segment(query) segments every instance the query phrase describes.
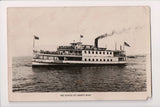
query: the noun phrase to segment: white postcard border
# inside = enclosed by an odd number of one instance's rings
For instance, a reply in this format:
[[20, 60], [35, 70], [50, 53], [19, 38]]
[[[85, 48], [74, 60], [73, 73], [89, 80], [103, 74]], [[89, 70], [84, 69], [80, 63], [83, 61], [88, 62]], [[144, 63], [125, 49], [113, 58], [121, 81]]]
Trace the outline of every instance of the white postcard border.
[[[13, 3], [13, 4], [10, 4], [8, 6], [6, 5], [7, 3], [5, 4], [5, 6], [3, 5], [3, 7], [0, 7], [4, 9], [4, 7], [5, 7], [5, 10], [6, 8], [11, 6], [11, 7], [14, 7], [14, 6], [17, 7], [16, 4]], [[132, 4], [132, 5], [135, 5], [136, 4], [136, 5], [144, 5], [144, 3], [141, 2], [140, 4], [137, 4], [137, 2]], [[28, 7], [31, 6], [32, 8], [33, 4], [36, 5], [33, 3], [32, 6], [28, 4], [24, 4], [24, 6]], [[2, 89], [1, 92], [6, 92], [6, 93], [2, 94], [5, 95], [7, 92], [6, 91], [7, 89], [6, 90]], [[3, 36], [3, 40], [7, 40], [6, 36]], [[6, 88], [7, 84], [5, 84], [1, 82], [2, 84], [1, 85], [5, 86]], [[41, 5], [39, 5], [35, 2], [37, 4], [37, 7], [42, 6], [42, 4], [40, 3]], [[5, 70], [6, 71], [7, 68], [5, 68], [6, 66], [3, 67], [3, 70]], [[1, 76], [3, 80], [8, 80], [5, 78]], [[4, 46], [4, 50], [6, 51], [6, 46], [3, 45]], [[6, 35], [5, 33], [6, 33], [6, 29], [5, 29], [5, 32], [3, 32], [3, 35], [5, 34]], [[129, 6], [128, 5], [131, 5], [131, 4], [129, 4], [127, 5], [127, 3], [125, 3], [125, 5]], [[154, 4], [154, 6], [156, 6], [156, 3], [155, 4], [153, 3], [152, 5]], [[7, 56], [5, 54], [1, 54], [5, 56]], [[4, 42], [2, 44], [7, 44]], [[6, 63], [6, 60], [3, 63]], [[146, 3], [146, 5], [150, 5]], [[124, 5], [124, 4], [120, 4], [120, 5]], [[152, 54], [156, 54], [152, 52]], [[50, 2], [49, 5], [51, 5]], [[115, 4], [113, 3], [114, 5], [116, 4], [117, 5], [116, 3]], [[21, 6], [19, 5], [20, 8], [22, 5]], [[3, 23], [3, 25], [6, 25]], [[102, 3], [104, 5], [104, 3]], [[3, 20], [5, 20], [4, 18]], [[4, 29], [4, 26], [3, 29]], [[108, 4], [108, 5], [110, 5]], [[154, 49], [156, 49], [154, 48]], [[4, 59], [5, 59], [6, 57]], [[5, 74], [5, 75], [7, 75]], [[3, 101], [5, 101], [3, 100]], [[22, 3], [23, 4], [23, 3]], [[92, 4], [92, 3], [91, 4]], [[14, 4], [14, 5], [13, 5]], [[4, 76], [4, 75], [3, 75]], [[7, 100], [6, 101], [7, 101]]]

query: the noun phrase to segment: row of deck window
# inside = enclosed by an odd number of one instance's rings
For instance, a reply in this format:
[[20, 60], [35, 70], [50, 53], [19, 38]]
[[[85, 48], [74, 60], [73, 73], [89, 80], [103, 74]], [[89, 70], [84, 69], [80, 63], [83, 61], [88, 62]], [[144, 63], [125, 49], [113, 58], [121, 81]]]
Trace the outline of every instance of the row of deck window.
[[108, 54], [112, 55], [112, 52], [99, 51], [84, 51], [85, 54], [88, 54], [86, 53], [91, 54], [107, 54], [108, 56]]
[[88, 61], [112, 61], [112, 59], [106, 59], [108, 60], [104, 59], [87, 59], [89, 60], [85, 59], [83, 60]]

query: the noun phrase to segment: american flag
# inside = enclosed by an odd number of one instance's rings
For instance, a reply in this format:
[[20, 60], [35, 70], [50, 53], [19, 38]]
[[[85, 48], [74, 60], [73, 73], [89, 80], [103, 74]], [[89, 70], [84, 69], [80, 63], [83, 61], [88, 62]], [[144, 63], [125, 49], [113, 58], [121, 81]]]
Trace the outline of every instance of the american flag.
[[34, 39], [40, 40], [38, 39], [40, 38], [34, 35]]
[[124, 42], [124, 45], [130, 47], [130, 45], [126, 42]]

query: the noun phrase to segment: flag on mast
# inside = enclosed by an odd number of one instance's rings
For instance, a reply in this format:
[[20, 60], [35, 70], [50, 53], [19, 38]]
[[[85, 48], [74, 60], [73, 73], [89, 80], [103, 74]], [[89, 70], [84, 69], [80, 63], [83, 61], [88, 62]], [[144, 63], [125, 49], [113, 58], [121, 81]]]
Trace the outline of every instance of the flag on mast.
[[83, 38], [83, 35], [80, 35], [80, 38]]
[[124, 45], [128, 47], [130, 47], [130, 45], [126, 42], [124, 42]]
[[39, 39], [39, 37], [34, 35], [34, 39], [40, 40]]
[[33, 51], [35, 47], [35, 43], [36, 41], [34, 40], [39, 40], [39, 37], [35, 35], [34, 34], [33, 45]]
[[80, 41], [81, 43], [81, 38], [83, 38], [83, 35], [80, 35]]

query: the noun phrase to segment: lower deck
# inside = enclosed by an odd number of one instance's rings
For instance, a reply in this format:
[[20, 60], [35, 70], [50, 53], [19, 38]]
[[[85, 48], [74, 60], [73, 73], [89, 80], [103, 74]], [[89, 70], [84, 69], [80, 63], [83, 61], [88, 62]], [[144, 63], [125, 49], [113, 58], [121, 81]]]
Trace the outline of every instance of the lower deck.
[[88, 61], [39, 61], [33, 60], [32, 63], [33, 67], [35, 65], [73, 65], [71, 64], [76, 65], [102, 65], [117, 64], [126, 64], [126, 61], [111, 62], [106, 62], [98, 61], [94, 62]]
[[125, 64], [126, 62], [126, 57], [127, 56], [123, 55], [114, 56], [113, 53], [108, 55], [102, 54], [103, 53], [99, 54], [95, 55], [95, 54], [90, 55], [88, 54], [83, 54], [83, 53], [82, 51], [82, 55], [73, 55], [67, 54], [63, 55], [59, 54], [48, 54], [34, 53], [34, 56], [32, 60], [32, 65], [59, 65], [76, 64], [82, 64], [80, 65], [88, 64], [92, 65], [99, 64]]

